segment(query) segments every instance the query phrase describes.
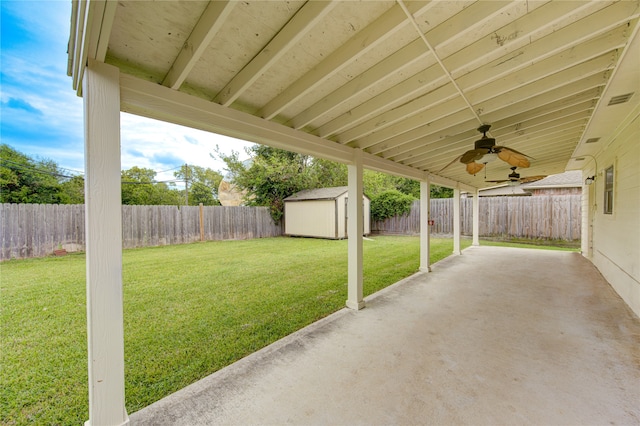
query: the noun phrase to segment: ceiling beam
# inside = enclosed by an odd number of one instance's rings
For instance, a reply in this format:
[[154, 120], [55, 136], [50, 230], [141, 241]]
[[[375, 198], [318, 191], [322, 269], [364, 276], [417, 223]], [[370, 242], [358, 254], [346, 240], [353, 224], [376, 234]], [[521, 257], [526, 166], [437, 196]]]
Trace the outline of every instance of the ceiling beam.
[[254, 58], [219, 92], [213, 101], [224, 106], [229, 106], [248, 88], [272, 65], [284, 55], [312, 28], [330, 12], [337, 2], [321, 2], [311, 1], [306, 3]]
[[222, 27], [225, 21], [237, 3], [236, 1], [223, 0], [210, 1], [182, 48], [164, 79], [162, 84], [175, 90], [179, 89], [212, 40]]
[[[128, 75], [122, 74], [120, 79], [121, 99], [121, 110], [130, 113], [257, 143], [347, 164], [352, 163], [354, 149], [274, 122], [262, 119], [253, 115], [199, 98], [150, 82]], [[421, 180], [426, 176], [423, 171], [396, 163], [367, 153], [363, 153], [363, 165], [368, 168], [396, 175]]]
[[[288, 124], [296, 128], [300, 128], [337, 109], [354, 97], [379, 84], [392, 73], [396, 74], [418, 61], [424, 61], [423, 67], [436, 63], [430, 52], [426, 49], [422, 40], [418, 38], [384, 59], [308, 108], [290, 120]], [[455, 13], [444, 25], [435, 25], [426, 35], [437, 44], [436, 51], [445, 50], [454, 44], [455, 40], [467, 38], [474, 39], [479, 38], [478, 27], [483, 31], [483, 35], [503, 25], [502, 21], [513, 18], [506, 13], [500, 13], [506, 10], [511, 12], [515, 9], [522, 8], [521, 14], [525, 13], [526, 9], [522, 3], [509, 3], [505, 6], [498, 3], [487, 3], [483, 4], [472, 4], [459, 13]], [[413, 11], [414, 15], [425, 14], [425, 10]], [[474, 22], [468, 24], [472, 16]]]
[[[294, 82], [284, 91], [268, 103], [260, 110], [258, 115], [266, 119], [272, 119], [289, 105], [337, 73], [385, 40], [392, 36], [406, 24], [404, 12], [395, 4], [392, 8], [358, 33], [318, 64], [309, 72]], [[424, 2], [413, 2], [411, 6], [413, 10], [424, 8]]]
[[383, 82], [390, 74], [402, 73], [404, 69], [421, 60], [425, 60], [429, 54], [420, 40], [415, 40], [365, 71], [352, 79], [290, 120], [287, 124], [298, 129], [303, 127], [339, 108], [350, 100]]
[[[610, 5], [613, 1], [579, 2], [554, 1], [550, 2], [528, 2], [529, 13], [492, 33], [467, 46], [462, 46], [454, 53], [444, 60], [445, 65], [452, 70], [453, 75], [458, 78], [484, 65], [520, 52], [526, 46], [528, 50], [530, 44], [571, 24], [580, 18], [586, 17], [593, 13]], [[600, 25], [593, 25], [594, 29]]]
[[[414, 117], [414, 121], [419, 120], [414, 127], [436, 119], [452, 109], [458, 110], [465, 107], [461, 99], [458, 97], [455, 89], [452, 85], [448, 84], [415, 99], [409, 102], [387, 111], [372, 119], [365, 122], [346, 131], [340, 135], [341, 142], [348, 141], [349, 144], [363, 148], [376, 144], [375, 136], [384, 129], [392, 125], [409, 117]], [[439, 108], [433, 112], [431, 108]], [[423, 114], [427, 114], [430, 118], [426, 118]], [[394, 130], [394, 134], [399, 133]]]
[[367, 120], [372, 119], [387, 110], [401, 105], [413, 99], [421, 94], [428, 93], [448, 84], [448, 80], [441, 70], [438, 66], [432, 66], [427, 69], [416, 74], [410, 78], [390, 88], [352, 109], [348, 113], [340, 115], [333, 120], [321, 126], [317, 130], [319, 135], [324, 137], [337, 134], [337, 139], [342, 143], [350, 142], [350, 137], [343, 139], [340, 132], [343, 132]]

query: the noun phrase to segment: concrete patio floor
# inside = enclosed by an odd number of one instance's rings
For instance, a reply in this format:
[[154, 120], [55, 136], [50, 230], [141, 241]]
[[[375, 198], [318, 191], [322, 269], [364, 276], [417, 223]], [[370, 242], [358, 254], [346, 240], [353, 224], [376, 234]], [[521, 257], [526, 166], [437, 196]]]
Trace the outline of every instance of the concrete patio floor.
[[473, 247], [434, 265], [432, 274], [418, 273], [368, 298], [366, 309], [356, 312], [344, 309], [130, 416], [132, 425], [195, 425], [312, 424], [331, 425], [364, 424], [504, 425], [508, 424], [565, 425], [640, 424], [640, 322], [587, 259], [578, 253], [489, 247]]

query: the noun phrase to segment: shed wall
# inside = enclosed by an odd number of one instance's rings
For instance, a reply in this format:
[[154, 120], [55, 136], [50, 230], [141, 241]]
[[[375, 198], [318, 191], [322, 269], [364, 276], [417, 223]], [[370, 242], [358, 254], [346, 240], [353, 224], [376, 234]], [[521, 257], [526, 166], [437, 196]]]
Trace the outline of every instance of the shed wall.
[[300, 236], [324, 238], [342, 238], [337, 234], [336, 213], [336, 204], [335, 200], [307, 200], [303, 201], [291, 201], [285, 202], [285, 234], [293, 236]]
[[[365, 235], [371, 234], [371, 224], [370, 220], [371, 216], [370, 211], [370, 200], [365, 196], [363, 199], [363, 212], [364, 216], [363, 233]], [[347, 213], [346, 207], [348, 202], [347, 194], [346, 194], [340, 198], [343, 200], [338, 203], [343, 206], [344, 212], [340, 211], [340, 213], [344, 219], [343, 222], [344, 233], [342, 238], [347, 237], [346, 228], [346, 223], [348, 218]]]
[[336, 213], [337, 211], [338, 238], [342, 239], [347, 237], [347, 195], [346, 193], [336, 199], [337, 207]]
[[[593, 242], [593, 250], [592, 261], [615, 290], [639, 317], [640, 315], [640, 142], [640, 114], [637, 108], [635, 116], [608, 147], [597, 158], [596, 182], [589, 187], [590, 210], [593, 222], [592, 238]], [[604, 214], [604, 197], [605, 181], [604, 170], [614, 165], [614, 177], [613, 214]]]

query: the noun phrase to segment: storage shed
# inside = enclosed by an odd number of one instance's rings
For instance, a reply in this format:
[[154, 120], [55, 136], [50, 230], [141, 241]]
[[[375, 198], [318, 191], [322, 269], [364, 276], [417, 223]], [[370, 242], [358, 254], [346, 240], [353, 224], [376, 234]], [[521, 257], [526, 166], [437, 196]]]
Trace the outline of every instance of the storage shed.
[[[284, 200], [285, 235], [299, 236], [334, 239], [340, 239], [347, 238], [347, 220], [348, 186], [324, 188], [300, 191]], [[363, 195], [364, 229], [364, 235], [370, 234], [370, 199]]]

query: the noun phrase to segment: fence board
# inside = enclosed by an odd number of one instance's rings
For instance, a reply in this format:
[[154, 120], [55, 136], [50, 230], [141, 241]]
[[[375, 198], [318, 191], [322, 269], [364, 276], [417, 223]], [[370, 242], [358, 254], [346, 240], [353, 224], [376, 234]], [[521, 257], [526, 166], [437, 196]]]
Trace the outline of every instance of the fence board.
[[[490, 197], [480, 198], [479, 213], [479, 235], [486, 237], [511, 237], [535, 239], [561, 239], [572, 241], [580, 239], [581, 225], [581, 195], [560, 195], [521, 197]], [[380, 221], [372, 221], [373, 232], [396, 234], [419, 234], [419, 220], [420, 214], [419, 201], [415, 200], [409, 214]], [[432, 234], [451, 234], [453, 230], [453, 199], [432, 199], [430, 203], [430, 218], [435, 221], [431, 229]], [[472, 235], [472, 198], [461, 199], [461, 234]]]
[[[480, 198], [479, 230], [481, 236], [579, 240], [581, 229], [581, 195], [506, 197]], [[70, 251], [84, 250], [84, 205], [72, 205], [0, 204], [0, 260], [46, 256], [60, 246]], [[127, 206], [122, 206], [123, 248], [127, 248], [186, 243], [200, 241], [199, 206]], [[282, 224], [275, 225], [270, 216], [268, 207], [245, 207], [204, 206], [203, 211], [205, 240], [249, 239], [279, 236], [283, 234]], [[371, 221], [371, 228], [374, 232], [402, 234], [419, 234], [420, 203], [415, 200], [409, 214], [380, 221]], [[430, 206], [431, 218], [435, 223], [431, 230], [435, 234], [451, 234], [453, 230], [453, 204], [451, 199], [432, 199]], [[472, 199], [461, 199], [461, 232], [465, 235], [472, 235]]]
[[[84, 250], [84, 205], [0, 204], [0, 260], [15, 258], [39, 257], [49, 255], [60, 246], [70, 252]], [[200, 206], [138, 206], [124, 205], [122, 209], [122, 226], [123, 248], [129, 248], [186, 243], [200, 241]], [[247, 239], [279, 236], [283, 234], [282, 226], [274, 224], [267, 207], [239, 207], [205, 206], [203, 210], [205, 240]]]

